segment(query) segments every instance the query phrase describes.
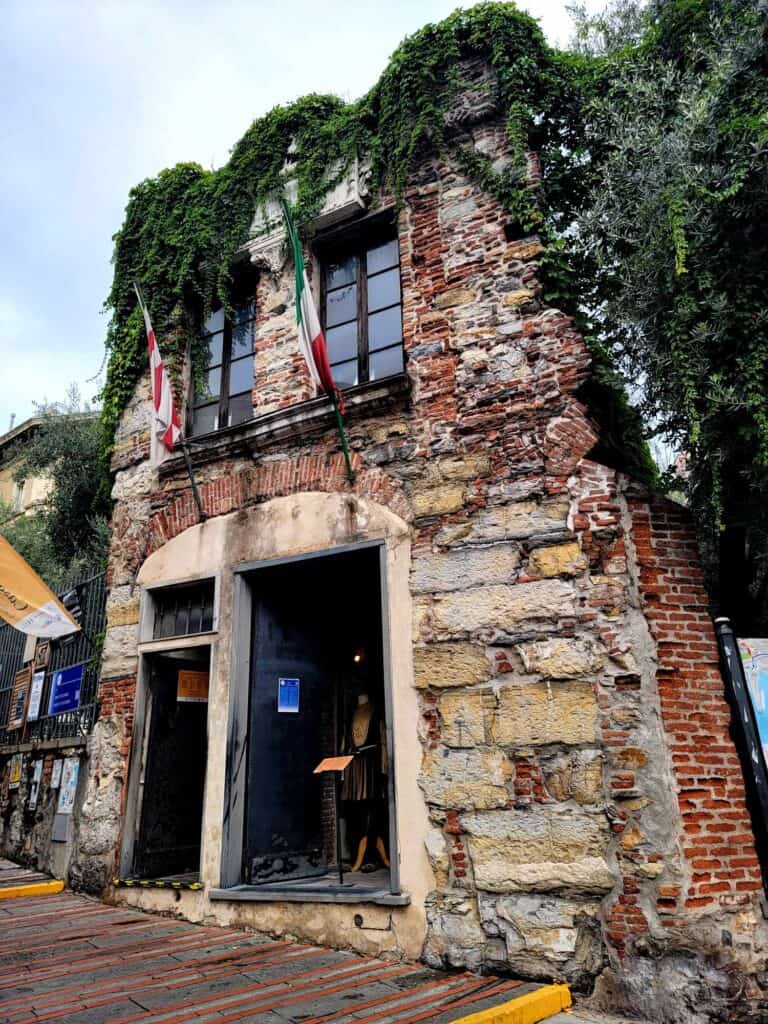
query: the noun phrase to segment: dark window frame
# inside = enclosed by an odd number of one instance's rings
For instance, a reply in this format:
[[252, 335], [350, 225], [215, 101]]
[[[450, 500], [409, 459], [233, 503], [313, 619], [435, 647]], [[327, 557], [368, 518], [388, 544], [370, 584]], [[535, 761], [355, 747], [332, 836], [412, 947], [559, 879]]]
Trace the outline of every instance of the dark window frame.
[[[221, 363], [209, 363], [209, 367], [220, 368], [221, 373], [218, 399], [199, 400], [195, 392], [195, 380], [190, 383], [190, 399], [188, 405], [188, 436], [202, 436], [225, 429], [230, 426], [230, 401], [248, 392], [238, 391], [232, 394], [230, 388], [232, 364], [249, 359], [252, 369], [250, 393], [251, 397], [251, 415], [245, 420], [238, 420], [236, 425], [254, 418], [252, 397], [255, 384], [255, 349], [256, 325], [258, 313], [254, 288], [249, 290], [241, 289], [232, 305], [235, 310], [247, 306], [251, 307], [247, 317], [231, 317], [224, 314], [223, 327], [221, 331], [209, 332], [199, 331], [198, 337], [203, 340], [221, 336], [222, 342]], [[234, 330], [246, 324], [251, 326], [251, 350], [244, 355], [233, 358], [233, 338]], [[208, 429], [195, 431], [195, 413], [199, 410], [212, 406], [216, 407], [216, 425]], [[218, 313], [223, 307], [218, 307], [211, 312]]]
[[[331, 329], [357, 322], [357, 386], [370, 383], [370, 358], [368, 312], [368, 280], [397, 268], [400, 289], [398, 301], [372, 311], [378, 313], [400, 307], [400, 340], [376, 350], [373, 354], [399, 348], [402, 353], [402, 366], [400, 370], [375, 380], [384, 380], [391, 376], [400, 376], [405, 370], [406, 359], [402, 326], [403, 297], [402, 290], [400, 241], [396, 223], [388, 219], [374, 224], [364, 221], [350, 230], [328, 240], [317, 242], [315, 247], [320, 269], [320, 297], [321, 323], [326, 340], [328, 335], [327, 284], [327, 267], [329, 263], [354, 256], [357, 262], [355, 282], [357, 289], [356, 314], [354, 319], [332, 325]], [[398, 242], [397, 262], [371, 275], [367, 272], [366, 257], [369, 251], [390, 241]], [[329, 359], [332, 371], [335, 365], [329, 347]], [[356, 385], [339, 384], [340, 388], [345, 389]], [[352, 360], [337, 360], [336, 364], [340, 364]]]

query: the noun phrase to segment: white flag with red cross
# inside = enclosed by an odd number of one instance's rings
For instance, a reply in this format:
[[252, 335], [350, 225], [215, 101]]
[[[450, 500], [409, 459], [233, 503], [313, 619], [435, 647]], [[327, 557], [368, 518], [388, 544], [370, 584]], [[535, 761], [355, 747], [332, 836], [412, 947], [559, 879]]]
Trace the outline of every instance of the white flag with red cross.
[[147, 337], [151, 377], [153, 408], [151, 435], [151, 461], [153, 465], [158, 465], [173, 452], [175, 446], [181, 435], [181, 424], [175, 405], [169, 378], [158, 347], [147, 306], [144, 302], [138, 284], [134, 282], [134, 289], [144, 318]]

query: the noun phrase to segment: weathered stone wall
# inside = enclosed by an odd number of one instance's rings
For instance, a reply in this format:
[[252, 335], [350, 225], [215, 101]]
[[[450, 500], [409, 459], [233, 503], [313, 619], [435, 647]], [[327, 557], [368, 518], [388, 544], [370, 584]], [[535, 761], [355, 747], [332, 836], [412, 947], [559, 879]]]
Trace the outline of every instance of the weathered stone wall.
[[[650, 1019], [674, 1022], [737, 1018], [737, 1005], [758, 1019], [758, 978], [768, 950], [757, 866], [692, 536], [680, 510], [639, 496], [615, 472], [588, 460], [597, 429], [576, 394], [589, 371], [589, 354], [569, 318], [545, 305], [537, 278], [542, 249], [537, 237], [508, 241], [504, 211], [445, 159], [425, 160], [398, 215], [408, 395], [395, 392], [372, 413], [350, 402], [348, 432], [358, 478], [350, 489], [330, 414], [315, 430], [228, 448], [198, 466], [200, 489], [207, 516], [215, 517], [302, 492], [353, 493], [392, 510], [410, 526], [414, 688], [418, 691], [423, 759], [419, 782], [430, 820], [425, 845], [435, 881], [425, 903], [424, 957], [429, 963], [500, 969], [538, 978], [565, 976], [610, 1006], [644, 1011]], [[182, 465], [158, 474], [147, 466], [149, 396], [144, 382], [123, 418], [113, 460], [116, 473], [102, 716], [94, 735], [87, 801], [93, 829], [79, 838], [79, 878], [94, 888], [110, 876], [119, 841], [137, 662], [138, 603], [131, 583], [145, 558], [198, 521]], [[290, 408], [310, 395], [307, 374], [294, 345], [291, 269], [259, 277], [255, 414]], [[492, 121], [462, 128], [466, 141], [502, 163], [507, 159], [500, 126]], [[381, 951], [401, 955], [394, 924]], [[228, 913], [212, 903], [194, 914]], [[298, 911], [289, 927], [302, 928]]]
[[[50, 873], [54, 877], [67, 879], [82, 818], [85, 785], [79, 781], [74, 810], [71, 818], [67, 840], [59, 842], [52, 839], [53, 823], [60, 791], [50, 787], [54, 759], [80, 757], [80, 779], [86, 772], [88, 748], [77, 744], [47, 750], [26, 749], [22, 754], [22, 768], [20, 784], [16, 789], [9, 789], [11, 756], [7, 754], [0, 759], [0, 855], [34, 869]], [[41, 759], [44, 764], [36, 806], [31, 809], [29, 802], [34, 764]]]

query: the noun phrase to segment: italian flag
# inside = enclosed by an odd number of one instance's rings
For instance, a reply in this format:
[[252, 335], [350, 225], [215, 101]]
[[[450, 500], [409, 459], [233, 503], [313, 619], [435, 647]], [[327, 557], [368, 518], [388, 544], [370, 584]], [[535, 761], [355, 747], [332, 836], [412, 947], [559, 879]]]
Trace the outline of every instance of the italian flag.
[[308, 367], [313, 384], [327, 393], [342, 414], [344, 410], [342, 397], [334, 381], [328, 357], [326, 344], [315, 305], [312, 296], [305, 268], [302, 248], [294, 222], [287, 204], [283, 202], [283, 211], [294, 260], [295, 274], [295, 297], [297, 326], [300, 349]]

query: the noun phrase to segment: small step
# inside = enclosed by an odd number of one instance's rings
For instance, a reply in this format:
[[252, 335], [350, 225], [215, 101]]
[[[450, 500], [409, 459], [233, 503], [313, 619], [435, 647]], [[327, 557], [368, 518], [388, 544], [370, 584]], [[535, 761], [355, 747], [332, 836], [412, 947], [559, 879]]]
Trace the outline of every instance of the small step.
[[49, 875], [30, 869], [25, 868], [7, 859], [0, 858], [0, 900], [47, 895], [61, 892], [65, 886], [63, 881], [52, 879]]

